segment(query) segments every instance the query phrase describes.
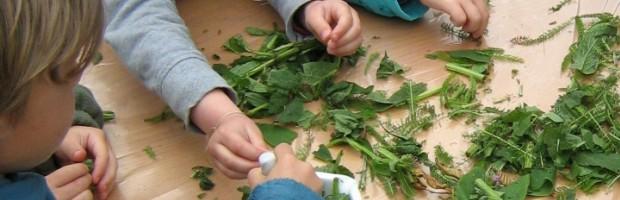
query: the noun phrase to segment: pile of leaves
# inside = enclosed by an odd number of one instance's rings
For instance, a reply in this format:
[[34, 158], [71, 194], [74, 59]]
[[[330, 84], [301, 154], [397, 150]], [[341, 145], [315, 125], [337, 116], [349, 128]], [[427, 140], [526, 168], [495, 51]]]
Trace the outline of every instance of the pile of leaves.
[[[559, 98], [548, 113], [536, 108], [525, 105], [503, 112], [482, 128], [471, 135], [471, 144], [465, 155], [478, 161], [479, 165], [462, 178], [455, 190], [455, 198], [460, 199], [478, 199], [480, 194], [489, 199], [503, 198], [510, 199], [518, 192], [518, 199], [524, 199], [526, 194], [532, 196], [548, 196], [554, 194], [559, 198], [575, 199], [575, 187], [587, 193], [595, 192], [600, 185], [613, 185], [620, 177], [620, 97], [616, 88], [618, 78], [614, 68], [608, 68], [606, 78], [601, 68], [605, 66], [615, 66], [615, 53], [613, 49], [618, 43], [618, 18], [607, 14], [600, 14], [597, 20], [586, 28], [578, 17], [579, 40], [571, 46], [570, 53], [566, 56], [563, 66], [570, 66], [575, 75], [571, 84]], [[558, 174], [570, 181], [569, 187], [555, 188], [555, 181]], [[513, 174], [520, 178], [503, 181], [504, 174]], [[477, 187], [471, 187], [474, 180]], [[488, 186], [482, 185], [478, 179]]]
[[[248, 115], [255, 118], [273, 117], [274, 124], [259, 124], [267, 143], [273, 146], [283, 142], [290, 143], [297, 135], [293, 132], [285, 130], [284, 125], [294, 125], [307, 129], [320, 125], [330, 124], [334, 127], [329, 144], [320, 146], [314, 153], [314, 157], [327, 163], [316, 170], [347, 175], [353, 177], [353, 173], [340, 163], [342, 152], [334, 158], [328, 151], [327, 147], [346, 145], [360, 152], [366, 164], [369, 176], [383, 183], [386, 193], [391, 196], [401, 192], [407, 199], [413, 198], [416, 189], [446, 189], [455, 186], [460, 175], [451, 163], [443, 162], [439, 164], [428, 159], [427, 154], [421, 150], [422, 144], [414, 138], [415, 134], [431, 127], [437, 116], [434, 107], [424, 102], [427, 98], [440, 94], [444, 107], [449, 108], [452, 116], [477, 113], [478, 105], [475, 99], [478, 82], [482, 82], [488, 74], [494, 60], [505, 60], [515, 62], [523, 62], [520, 58], [504, 54], [503, 50], [495, 48], [475, 50], [440, 51], [432, 54], [427, 57], [448, 62], [447, 69], [470, 78], [469, 86], [460, 83], [458, 78], [449, 78], [442, 87], [430, 89], [423, 83], [416, 83], [408, 80], [404, 81], [400, 88], [389, 95], [387, 91], [375, 90], [373, 86], [365, 87], [346, 81], [335, 81], [335, 76], [342, 67], [355, 65], [360, 57], [365, 56], [366, 50], [360, 47], [355, 55], [347, 57], [335, 57], [327, 54], [323, 45], [315, 40], [289, 42], [281, 31], [249, 28], [245, 31], [254, 36], [262, 36], [266, 38], [258, 50], [251, 49], [240, 35], [230, 38], [223, 48], [240, 56], [229, 65], [217, 64], [213, 68], [225, 78], [238, 94], [238, 105]], [[377, 79], [384, 79], [394, 75], [398, 76], [404, 73], [402, 66], [390, 59], [386, 52], [376, 72]], [[377, 123], [377, 115], [393, 108], [406, 108], [410, 113], [401, 120], [381, 122]], [[316, 114], [305, 109], [304, 103], [321, 100], [324, 108]], [[424, 175], [422, 168], [430, 170], [430, 175]], [[383, 134], [374, 129], [378, 126], [383, 129]], [[365, 177], [359, 182], [366, 183]], [[370, 137], [376, 142], [373, 146]]]

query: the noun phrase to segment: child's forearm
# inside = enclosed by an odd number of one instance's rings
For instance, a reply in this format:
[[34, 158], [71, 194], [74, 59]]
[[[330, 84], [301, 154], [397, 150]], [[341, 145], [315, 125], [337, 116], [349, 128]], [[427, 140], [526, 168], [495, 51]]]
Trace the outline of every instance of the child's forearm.
[[240, 110], [225, 92], [220, 89], [215, 89], [204, 96], [200, 102], [193, 108], [192, 107], [190, 117], [192, 122], [204, 132], [208, 133], [212, 132], [215, 127], [225, 118], [231, 117], [238, 114], [241, 115], [242, 113]]

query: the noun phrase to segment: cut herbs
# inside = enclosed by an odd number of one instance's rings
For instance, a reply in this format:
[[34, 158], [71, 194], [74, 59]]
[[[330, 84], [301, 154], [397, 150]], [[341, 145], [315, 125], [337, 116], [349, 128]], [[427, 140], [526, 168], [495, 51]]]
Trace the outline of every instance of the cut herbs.
[[378, 69], [376, 73], [376, 78], [379, 79], [385, 79], [392, 75], [401, 75], [405, 72], [404, 71], [400, 65], [392, 60], [388, 57], [387, 52], [385, 52], [384, 56], [381, 61]]
[[426, 55], [427, 58], [437, 60], [441, 60], [447, 62], [446, 67], [448, 70], [462, 75], [467, 77], [471, 77], [479, 81], [483, 81], [488, 73], [489, 75], [489, 69], [493, 64], [493, 59], [510, 62], [523, 63], [522, 59], [515, 56], [504, 54], [503, 49], [493, 48], [488, 48], [486, 49], [463, 50], [447, 51], [439, 51]]
[[151, 146], [146, 146], [143, 150], [143, 151], [150, 159], [155, 160], [156, 160], [156, 156], [157, 156], [155, 152]]
[[171, 109], [170, 107], [165, 107], [161, 113], [155, 116], [145, 119], [144, 118], [144, 122], [146, 122], [154, 124], [162, 122], [172, 118], [174, 118], [176, 117], [174, 113]]
[[190, 177], [195, 180], [199, 181], [199, 186], [203, 191], [207, 191], [213, 189], [215, 185], [209, 178], [213, 173], [213, 169], [209, 167], [201, 166], [196, 166], [192, 168], [192, 173]]

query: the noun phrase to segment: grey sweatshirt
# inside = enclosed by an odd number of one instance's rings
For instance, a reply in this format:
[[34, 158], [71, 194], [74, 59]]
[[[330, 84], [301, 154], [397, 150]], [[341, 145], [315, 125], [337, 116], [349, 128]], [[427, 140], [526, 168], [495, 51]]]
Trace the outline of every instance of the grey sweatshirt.
[[[213, 70], [204, 56], [196, 47], [190, 36], [187, 28], [178, 13], [174, 1], [170, 0], [105, 0], [106, 20], [105, 39], [114, 49], [131, 72], [142, 80], [147, 88], [157, 93], [184, 122], [187, 127], [197, 130], [189, 118], [191, 109], [209, 92], [217, 88], [224, 89], [234, 102], [235, 98], [234, 92], [220, 76]], [[287, 36], [292, 40], [303, 39], [302, 35], [297, 34], [293, 31], [294, 15], [297, 10], [311, 0], [270, 0], [269, 3], [277, 10], [284, 20], [286, 27]]]

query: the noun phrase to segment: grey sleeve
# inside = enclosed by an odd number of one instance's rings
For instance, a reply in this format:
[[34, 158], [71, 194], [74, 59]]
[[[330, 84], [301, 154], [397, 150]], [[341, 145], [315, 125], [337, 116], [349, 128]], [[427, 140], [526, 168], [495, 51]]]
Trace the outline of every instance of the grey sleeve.
[[154, 91], [165, 100], [171, 108], [184, 122], [186, 126], [195, 129], [190, 120], [190, 110], [209, 92], [217, 88], [223, 88], [234, 101], [234, 93], [223, 78], [218, 75], [211, 67], [202, 53], [196, 48], [182, 19], [178, 14], [174, 0], [146, 0], [142, 1], [124, 0], [105, 0], [106, 20], [105, 39], [114, 49], [133, 74], [139, 77], [150, 90]]
[[286, 34], [289, 39], [293, 41], [303, 40], [308, 37], [295, 32], [293, 28], [295, 23], [294, 16], [296, 12], [300, 8], [305, 4], [312, 0], [269, 0], [269, 2], [273, 8], [277, 11], [284, 21], [285, 26]]

